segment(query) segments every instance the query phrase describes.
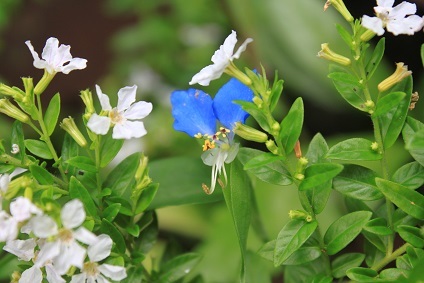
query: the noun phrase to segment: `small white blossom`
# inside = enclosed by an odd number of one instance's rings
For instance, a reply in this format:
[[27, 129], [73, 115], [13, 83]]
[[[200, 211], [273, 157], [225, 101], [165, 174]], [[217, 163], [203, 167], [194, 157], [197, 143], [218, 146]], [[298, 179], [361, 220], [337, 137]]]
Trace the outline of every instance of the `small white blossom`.
[[208, 86], [211, 80], [218, 79], [223, 73], [227, 67], [234, 59], [238, 59], [243, 51], [245, 51], [247, 45], [254, 40], [250, 38], [245, 40], [234, 54], [234, 49], [237, 42], [237, 36], [235, 31], [233, 30], [231, 34], [226, 38], [224, 42], [220, 47], [220, 49], [215, 52], [211, 59], [214, 64], [204, 67], [199, 73], [195, 74], [189, 84], [192, 85], [197, 83], [203, 86]]
[[29, 49], [34, 59], [33, 64], [35, 68], [41, 69], [45, 69], [48, 73], [53, 74], [59, 72], [66, 74], [68, 74], [72, 71], [86, 68], [87, 63], [87, 59], [77, 58], [72, 58], [70, 51], [71, 46], [61, 44], [59, 47], [59, 42], [57, 38], [51, 37], [46, 41], [46, 44], [41, 55], [42, 59], [41, 59], [29, 40], [25, 42]]
[[0, 242], [5, 242], [13, 240], [15, 240], [18, 234], [18, 222], [10, 215], [5, 211], [1, 210], [0, 213]]
[[113, 242], [111, 238], [107, 234], [103, 234], [98, 236], [96, 241], [88, 247], [87, 253], [90, 261], [85, 263], [81, 273], [73, 276], [72, 277], [71, 283], [99, 282], [110, 282], [104, 277], [107, 277], [115, 281], [119, 281], [127, 277], [125, 267], [121, 266], [117, 266], [108, 264], [99, 264], [97, 263], [103, 260], [110, 255], [111, 250]]
[[377, 6], [373, 8], [377, 17], [371, 17], [364, 15], [362, 19], [362, 25], [380, 36], [384, 34], [384, 28], [395, 35], [403, 34], [412, 35], [423, 28], [424, 22], [423, 18], [415, 14], [416, 12], [416, 5], [405, 1], [394, 7], [394, 0], [377, 0]]
[[17, 199], [13, 201], [10, 205], [10, 212], [12, 216], [17, 220], [15, 221], [22, 222], [28, 220], [33, 214], [40, 215], [42, 214], [42, 211], [38, 208], [28, 199], [24, 197], [18, 197]]
[[28, 261], [34, 258], [35, 254], [34, 250], [37, 244], [36, 243], [35, 239], [31, 238], [30, 239], [24, 240], [18, 240], [20, 239], [10, 241], [9, 240], [3, 248], [3, 250], [4, 250], [18, 257], [19, 260]]
[[118, 98], [117, 107], [113, 108], [110, 104], [108, 96], [101, 91], [100, 87], [96, 84], [96, 91], [102, 108], [102, 112], [106, 112], [107, 116], [98, 115], [94, 113], [90, 118], [87, 124], [88, 128], [93, 132], [100, 135], [105, 135], [111, 126], [113, 126], [113, 132], [112, 137], [115, 139], [125, 139], [138, 138], [144, 136], [147, 132], [142, 121], [139, 121], [147, 116], [152, 110], [152, 104], [148, 102], [142, 101], [135, 102], [137, 86], [128, 87], [121, 88], [118, 92]]
[[63, 227], [59, 228], [52, 218], [44, 215], [33, 217], [30, 222], [33, 233], [40, 238], [53, 238], [53, 241], [48, 241], [41, 247], [35, 263], [39, 266], [43, 266], [50, 261], [59, 275], [65, 274], [71, 266], [75, 266], [81, 269], [87, 251], [78, 242], [89, 244], [95, 240], [95, 235], [83, 227], [79, 227], [84, 222], [86, 215], [81, 200], [75, 199], [65, 204], [61, 211], [61, 219]]

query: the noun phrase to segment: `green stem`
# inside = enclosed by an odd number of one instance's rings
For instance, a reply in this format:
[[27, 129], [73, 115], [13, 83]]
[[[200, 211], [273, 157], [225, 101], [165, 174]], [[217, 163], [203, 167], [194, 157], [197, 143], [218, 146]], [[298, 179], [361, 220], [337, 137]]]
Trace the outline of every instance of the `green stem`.
[[405, 253], [408, 246], [412, 246], [408, 243], [406, 243], [400, 247], [390, 254], [385, 256], [385, 257], [371, 267], [372, 270], [378, 271], [382, 269], [384, 267], [391, 262], [395, 260], [400, 256]]
[[101, 163], [101, 154], [100, 150], [101, 144], [101, 136], [97, 135], [97, 139], [95, 142], [95, 151], [94, 149], [95, 155], [95, 164], [97, 169], [96, 176], [96, 180], [98, 195], [98, 199], [99, 203], [98, 204], [99, 206], [99, 210], [102, 211], [103, 209], [101, 193], [102, 193], [102, 179], [100, 174], [101, 170], [100, 161]]

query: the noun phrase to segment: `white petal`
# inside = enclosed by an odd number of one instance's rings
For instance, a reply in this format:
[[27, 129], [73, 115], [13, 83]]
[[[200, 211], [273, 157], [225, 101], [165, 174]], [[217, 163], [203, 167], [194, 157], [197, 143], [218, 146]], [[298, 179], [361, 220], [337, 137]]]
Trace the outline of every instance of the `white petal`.
[[82, 269], [83, 264], [86, 254], [86, 250], [76, 242], [70, 244], [66, 244], [60, 243], [60, 251], [58, 255], [53, 259], [53, 263], [59, 275], [63, 275], [68, 271], [71, 266], [75, 266]]
[[86, 282], [89, 283], [110, 283], [107, 279], [100, 274], [96, 277], [96, 281], [93, 280], [93, 282]]
[[39, 69], [43, 69], [46, 67], [47, 63], [43, 60], [40, 59], [38, 54], [39, 53], [35, 52], [34, 48], [29, 40], [28, 39], [25, 43], [28, 47], [32, 55], [34, 60], [33, 63], [34, 67]]
[[70, 72], [74, 70], [78, 70], [85, 69], [87, 65], [87, 61], [86, 59], [78, 58], [73, 58], [69, 63], [61, 68], [61, 72], [65, 74], [69, 74]]
[[124, 111], [124, 110], [128, 109], [133, 102], [135, 102], [136, 98], [136, 93], [137, 87], [138, 86], [134, 85], [130, 87], [128, 86], [121, 88], [118, 92], [118, 99], [117, 108], [118, 112]]
[[83, 227], [81, 227], [77, 229], [77, 230], [73, 232], [75, 239], [85, 244], [90, 245], [96, 242], [97, 241], [97, 237], [95, 234]]
[[140, 121], [128, 121], [128, 120], [123, 123], [120, 124], [116, 124], [113, 130], [112, 138], [115, 139], [125, 139], [138, 138], [143, 136], [148, 133], [147, 132], [144, 127], [144, 123]]
[[51, 236], [56, 235], [58, 232], [58, 228], [56, 222], [50, 217], [46, 215], [42, 215], [38, 216], [32, 217], [30, 221], [33, 232], [37, 237], [42, 238], [47, 238]]
[[406, 18], [394, 21], [390, 21], [387, 26], [387, 30], [395, 35], [403, 34], [412, 35], [416, 32], [422, 29], [424, 23], [422, 18], [416, 15], [413, 15]]
[[35, 263], [38, 266], [42, 266], [47, 262], [51, 260], [60, 254], [60, 243], [57, 241], [53, 242], [47, 242], [41, 247], [40, 251], [37, 256]]
[[364, 15], [361, 22], [362, 26], [373, 31], [375, 33], [380, 36], [384, 34], [384, 32], [383, 23], [381, 19], [377, 17], [370, 17], [366, 15]]
[[10, 175], [5, 173], [6, 174], [0, 174], [0, 191], [4, 193], [5, 192], [7, 191], [8, 187], [9, 184], [11, 179]]
[[395, 0], [377, 0], [377, 5], [383, 7], [391, 7], [389, 8], [393, 7]]
[[87, 277], [85, 273], [80, 273], [82, 274], [73, 275], [71, 280], [70, 283], [86, 283], [86, 281]]
[[389, 18], [398, 19], [402, 19], [406, 17], [408, 15], [412, 15], [416, 13], [416, 5], [411, 3], [407, 2], [404, 1], [392, 9], [392, 10], [389, 15]]
[[22, 273], [20, 278], [18, 282], [21, 283], [36, 283], [40, 282], [41, 283], [43, 278], [42, 273], [39, 267], [36, 267], [35, 265], [26, 270]]
[[112, 110], [112, 108], [110, 104], [110, 101], [108, 96], [102, 92], [100, 86], [96, 85], [95, 86], [97, 95], [101, 105], [102, 109], [103, 110], [108, 111]]
[[145, 118], [145, 117], [151, 113], [153, 107], [151, 102], [140, 101], [133, 104], [124, 112], [123, 116], [127, 119], [132, 119], [132, 120]]
[[[211, 80], [213, 80], [217, 79], [221, 76], [225, 69], [227, 65], [219, 65], [221, 66], [214, 65], [211, 65], [204, 67], [200, 72], [193, 76], [192, 80], [189, 83], [190, 85], [197, 84], [204, 86], [208, 86], [209, 85]], [[229, 65], [229, 60], [228, 63]]]
[[4, 242], [8, 241], [15, 240], [18, 234], [18, 222], [4, 211], [0, 211], [0, 242]]
[[47, 280], [50, 283], [66, 283], [66, 281], [58, 274], [56, 270], [52, 264], [47, 264], [45, 267], [46, 274]]
[[72, 229], [77, 227], [79, 226], [85, 221], [86, 215], [83, 204], [79, 199], [73, 199], [65, 204], [61, 211], [61, 218], [63, 226], [68, 229]]
[[108, 277], [113, 280], [118, 281], [123, 279], [127, 277], [126, 271], [124, 267], [120, 266], [111, 265], [107, 264], [103, 264], [99, 266], [98, 267], [99, 271], [104, 275], [107, 277]]
[[94, 113], [91, 116], [87, 123], [87, 127], [93, 132], [99, 135], [106, 135], [110, 127], [111, 121], [109, 117], [101, 116], [98, 115]]
[[41, 215], [42, 211], [35, 206], [30, 200], [24, 197], [18, 197], [17, 199], [13, 201], [10, 205], [10, 211], [12, 216], [19, 222], [21, 222], [29, 219], [33, 213], [34, 214]]
[[21, 260], [28, 261], [34, 258], [34, 249], [37, 245], [35, 239], [31, 238], [32, 239], [22, 240], [16, 240], [8, 241], [4, 247], [2, 249], [16, 256]]
[[237, 36], [235, 31], [233, 30], [231, 34], [226, 38], [223, 44], [220, 48], [218, 52], [215, 52], [214, 56], [212, 58], [212, 62], [216, 63], [218, 61], [224, 59], [228, 60], [233, 56], [234, 48], [237, 42]]
[[112, 248], [112, 244], [113, 244], [112, 240], [109, 235], [104, 234], [102, 234], [97, 237], [97, 242], [96, 242], [88, 247], [87, 252], [89, 258], [91, 262], [98, 262], [104, 259], [109, 256]]
[[232, 59], [237, 59], [241, 56], [239, 55], [246, 50], [247, 45], [253, 41], [253, 39], [249, 38], [248, 37], [238, 49], [236, 53], [232, 56]]

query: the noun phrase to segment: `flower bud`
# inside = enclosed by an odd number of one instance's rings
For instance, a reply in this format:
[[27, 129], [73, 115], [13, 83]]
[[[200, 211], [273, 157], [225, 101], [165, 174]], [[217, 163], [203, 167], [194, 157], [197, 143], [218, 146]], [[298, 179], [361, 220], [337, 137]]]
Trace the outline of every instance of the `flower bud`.
[[407, 65], [406, 65], [402, 62], [398, 63], [396, 63], [396, 69], [394, 73], [384, 80], [378, 84], [378, 90], [381, 92], [385, 91], [389, 89], [396, 84], [412, 74], [412, 72], [408, 70]]
[[312, 216], [307, 213], [303, 211], [297, 210], [290, 210], [289, 213], [289, 217], [292, 219], [300, 219], [304, 220], [308, 222], [311, 222], [313, 220]]
[[91, 114], [95, 113], [95, 111], [92, 94], [90, 90], [88, 89], [87, 89], [80, 92], [80, 96], [84, 103], [86, 107], [84, 117], [85, 118], [88, 120], [90, 118]]
[[29, 119], [28, 114], [27, 116], [24, 112], [14, 105], [7, 99], [0, 99], [0, 113], [3, 113], [10, 117], [15, 119], [23, 123], [28, 123]]
[[324, 12], [330, 5], [333, 5], [338, 12], [350, 23], [353, 22], [354, 18], [353, 17], [348, 10], [342, 0], [328, 0], [325, 4], [324, 8]]
[[377, 142], [373, 142], [371, 145], [371, 149], [374, 151], [378, 151], [379, 147], [378, 143]]
[[372, 39], [376, 34], [375, 32], [369, 29], [368, 29], [360, 36], [360, 40], [364, 42], [366, 42]]
[[249, 126], [243, 124], [239, 122], [237, 122], [234, 128], [234, 133], [246, 140], [262, 143], [264, 143], [268, 140], [268, 136], [264, 133]]
[[275, 155], [278, 155], [279, 153], [278, 147], [276, 145], [274, 141], [270, 139], [271, 140], [267, 140], [265, 144], [268, 150]]
[[336, 53], [330, 49], [328, 43], [324, 43], [322, 44], [321, 45], [322, 50], [318, 52], [317, 56], [321, 58], [322, 58], [335, 62], [344, 66], [348, 66], [351, 64], [351, 60], [350, 59], [346, 57]]
[[42, 94], [49, 84], [54, 77], [56, 73], [49, 73], [46, 69], [44, 73], [44, 74], [40, 81], [37, 84], [34, 89], [34, 94], [38, 95]]
[[17, 101], [22, 101], [23, 97], [24, 99], [25, 94], [23, 91], [16, 87], [10, 87], [4, 84], [0, 83], [0, 93], [7, 96], [11, 96], [13, 98]]
[[62, 119], [64, 120], [60, 123], [60, 127], [66, 131], [77, 143], [79, 145], [84, 148], [87, 144], [87, 142], [85, 138], [79, 130], [74, 121], [72, 117], [69, 117], [69, 118]]

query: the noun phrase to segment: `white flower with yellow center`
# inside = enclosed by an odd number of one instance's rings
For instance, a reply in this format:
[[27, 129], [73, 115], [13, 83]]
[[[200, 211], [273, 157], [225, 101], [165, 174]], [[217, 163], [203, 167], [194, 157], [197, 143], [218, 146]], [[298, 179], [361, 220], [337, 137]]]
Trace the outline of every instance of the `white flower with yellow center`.
[[106, 135], [111, 125], [113, 128], [112, 138], [117, 139], [125, 139], [138, 138], [144, 136], [147, 132], [141, 119], [145, 118], [152, 110], [152, 104], [148, 102], [142, 101], [135, 102], [137, 86], [128, 87], [121, 88], [118, 92], [118, 98], [117, 107], [113, 108], [110, 104], [109, 97], [101, 91], [100, 87], [96, 84], [96, 90], [102, 109], [101, 115], [95, 114], [97, 113], [92, 114], [87, 124], [88, 128], [93, 132], [100, 135]]

